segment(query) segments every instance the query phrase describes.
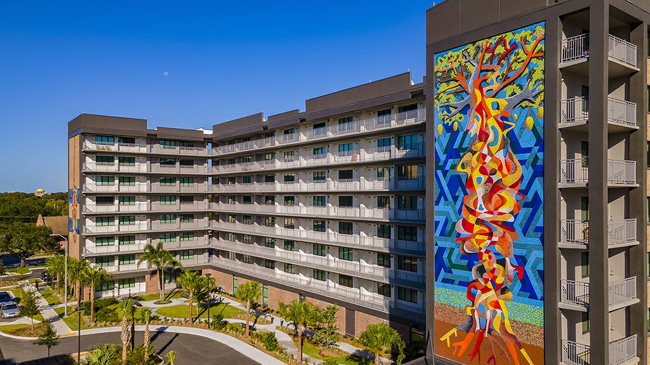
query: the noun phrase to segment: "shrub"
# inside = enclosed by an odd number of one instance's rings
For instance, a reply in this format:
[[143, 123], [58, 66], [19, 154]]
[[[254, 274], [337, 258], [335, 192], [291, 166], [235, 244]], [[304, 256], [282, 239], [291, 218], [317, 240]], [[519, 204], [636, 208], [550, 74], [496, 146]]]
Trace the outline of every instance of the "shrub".
[[323, 365], [338, 365], [338, 361], [336, 359], [332, 358], [327, 358], [329, 359], [326, 359]]
[[262, 333], [263, 336], [262, 339], [264, 347], [267, 351], [275, 351], [279, 345], [274, 333], [272, 332]]
[[225, 331], [229, 333], [232, 333], [236, 335], [241, 335], [244, 333], [244, 329], [242, 328], [241, 324], [237, 323], [230, 323], [225, 326]]
[[211, 323], [211, 327], [216, 330], [223, 330], [226, 326], [226, 322], [223, 321], [223, 316], [220, 314], [218, 314], [213, 316], [213, 319]]
[[101, 309], [95, 312], [96, 320], [100, 322], [105, 322], [114, 323], [119, 321], [118, 315], [116, 311], [108, 309], [109, 308], [101, 308]]

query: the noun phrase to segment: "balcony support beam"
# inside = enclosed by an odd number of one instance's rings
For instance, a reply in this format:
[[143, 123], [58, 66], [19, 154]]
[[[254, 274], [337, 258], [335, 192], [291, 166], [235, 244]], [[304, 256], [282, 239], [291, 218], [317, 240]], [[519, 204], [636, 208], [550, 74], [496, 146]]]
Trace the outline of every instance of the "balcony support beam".
[[589, 128], [589, 159], [588, 163], [590, 174], [588, 188], [590, 229], [589, 240], [590, 291], [601, 295], [591, 297], [589, 310], [591, 355], [592, 365], [604, 365], [608, 363], [609, 355], [609, 339], [610, 335], [608, 285], [609, 276], [608, 253], [608, 179], [607, 170], [608, 128], [607, 124], [608, 110], [608, 65], [609, 29], [609, 3], [601, 0], [592, 0], [590, 8], [590, 37], [589, 82], [590, 97], [589, 110], [590, 119]]

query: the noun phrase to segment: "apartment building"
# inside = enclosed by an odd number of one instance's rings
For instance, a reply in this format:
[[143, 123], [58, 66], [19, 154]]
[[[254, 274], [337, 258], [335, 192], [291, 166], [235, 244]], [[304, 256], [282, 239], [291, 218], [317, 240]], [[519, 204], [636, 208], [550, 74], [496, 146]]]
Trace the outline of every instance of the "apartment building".
[[435, 250], [427, 250], [426, 301], [434, 305], [427, 308], [428, 358], [444, 363], [478, 364], [481, 357], [500, 364], [647, 364], [648, 305], [647, 182], [648, 120], [648, 37], [650, 17], [650, 2], [637, 0], [529, 0], [446, 0], [427, 11], [427, 141], [427, 155], [436, 161], [427, 165], [427, 191], [435, 191], [435, 200], [427, 200], [427, 217], [434, 217], [436, 229], [427, 229], [427, 242], [435, 242]]
[[[370, 324], [387, 321], [406, 338], [423, 336], [425, 307], [425, 104], [423, 83], [413, 84], [410, 72], [306, 101], [305, 111], [296, 110], [268, 117], [258, 114], [214, 125], [212, 130], [147, 129], [146, 120], [120, 118], [82, 114], [69, 123], [71, 217], [74, 227], [71, 237], [72, 256], [82, 257], [114, 274], [117, 282], [104, 285], [98, 296], [112, 296], [157, 291], [155, 272], [137, 262], [145, 245], [161, 241], [184, 266], [210, 273], [228, 293], [249, 279], [263, 283], [263, 304], [276, 309], [280, 301], [305, 300], [323, 305], [338, 304], [339, 328], [349, 335], [357, 336]], [[164, 279], [169, 288], [174, 287], [175, 274], [169, 272]]]

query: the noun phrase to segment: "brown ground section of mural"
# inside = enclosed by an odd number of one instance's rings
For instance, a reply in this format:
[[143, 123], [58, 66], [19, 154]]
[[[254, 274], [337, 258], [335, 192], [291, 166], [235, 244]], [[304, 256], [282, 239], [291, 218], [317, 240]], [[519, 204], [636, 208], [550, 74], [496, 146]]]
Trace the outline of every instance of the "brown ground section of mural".
[[[492, 349], [491, 342], [487, 340], [483, 341], [480, 348], [481, 358], [480, 363], [477, 356], [470, 362], [470, 355], [476, 342], [475, 338], [461, 357], [454, 355], [454, 347], [447, 347], [447, 343], [440, 340], [447, 332], [465, 322], [467, 318], [462, 309], [436, 303], [435, 340], [435, 351], [437, 355], [465, 364], [477, 365], [478, 364], [486, 364], [489, 357], [492, 356]], [[544, 356], [543, 343], [544, 339], [543, 328], [529, 324], [515, 321], [511, 321], [511, 325], [520, 342], [521, 342], [534, 365], [544, 364]], [[497, 364], [490, 363], [490, 365], [502, 365], [515, 364], [511, 359], [510, 364], [497, 347], [495, 347]], [[457, 336], [450, 337], [450, 344], [463, 340], [465, 337], [465, 331], [459, 331]], [[527, 362], [522, 354], [518, 352], [519, 360], [520, 364], [527, 364]], [[497, 336], [496, 341], [501, 344], [507, 352], [505, 344], [501, 338]], [[439, 319], [444, 318], [444, 321]]]

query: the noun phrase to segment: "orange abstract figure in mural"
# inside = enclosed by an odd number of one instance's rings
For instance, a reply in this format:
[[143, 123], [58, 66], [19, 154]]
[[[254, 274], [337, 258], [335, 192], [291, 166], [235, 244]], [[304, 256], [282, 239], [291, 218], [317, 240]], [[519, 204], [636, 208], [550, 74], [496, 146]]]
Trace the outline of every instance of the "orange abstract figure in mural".
[[[530, 72], [523, 77], [534, 59], [544, 56], [539, 43], [545, 38], [541, 33], [508, 39], [504, 36], [483, 42], [464, 49], [459, 57], [452, 59], [445, 65], [436, 65], [436, 98], [438, 102], [445, 96], [450, 102], [438, 103], [439, 108], [445, 111], [443, 120], [456, 130], [459, 122], [466, 120], [465, 131], [472, 141], [456, 167], [456, 171], [466, 176], [465, 189], [460, 220], [456, 221], [455, 230], [459, 235], [456, 241], [462, 255], [473, 256], [479, 261], [472, 269], [472, 280], [467, 286], [466, 297], [469, 303], [465, 308], [467, 320], [440, 338], [459, 357], [468, 356], [471, 361], [480, 360], [481, 345], [486, 338], [493, 351], [486, 363], [496, 365], [498, 360], [516, 364], [534, 364], [512, 329], [506, 304], [514, 297], [509, 288], [515, 277], [522, 280], [524, 268], [513, 263], [515, 244], [519, 237], [512, 224], [521, 209], [520, 202], [526, 198], [520, 191], [522, 176], [522, 166], [511, 149], [508, 133], [518, 121], [513, 109], [523, 103], [535, 103], [543, 90], [541, 81], [534, 82]], [[467, 95], [463, 100], [454, 103], [455, 95]], [[443, 131], [438, 125], [438, 135]]]

